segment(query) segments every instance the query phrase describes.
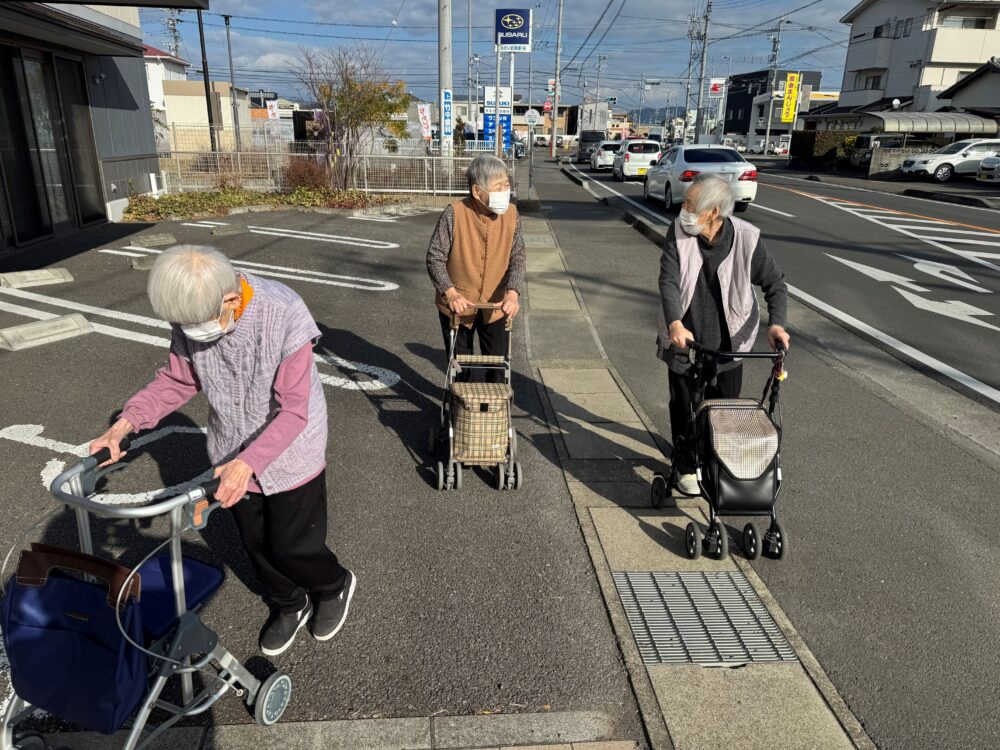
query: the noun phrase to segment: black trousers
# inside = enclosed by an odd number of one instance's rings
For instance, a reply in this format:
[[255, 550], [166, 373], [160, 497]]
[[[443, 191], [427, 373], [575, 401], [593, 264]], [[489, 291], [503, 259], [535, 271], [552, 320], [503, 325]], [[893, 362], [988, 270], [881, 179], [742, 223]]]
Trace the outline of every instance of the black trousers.
[[[681, 474], [689, 474], [694, 472], [695, 468], [694, 446], [688, 444], [687, 438], [689, 427], [691, 403], [695, 390], [694, 379], [668, 370], [669, 396], [669, 414], [671, 425], [673, 452], [672, 462]], [[738, 398], [741, 390], [742, 382], [742, 363], [732, 368], [719, 373], [715, 381], [706, 387], [705, 399], [730, 398]]]
[[347, 571], [326, 544], [327, 522], [327, 495], [325, 471], [299, 488], [271, 495], [252, 493], [232, 507], [233, 516], [255, 572], [268, 600], [283, 613], [298, 612], [305, 606], [307, 595], [311, 594], [321, 600], [337, 597], [346, 581]]
[[[478, 312], [471, 328], [460, 325], [456, 333], [455, 354], [473, 354], [474, 339], [478, 337], [481, 355], [505, 355], [507, 351], [509, 333], [506, 329], [504, 317], [493, 323], [486, 323], [482, 312]], [[450, 316], [438, 312], [443, 335], [446, 354], [450, 343]], [[503, 371], [498, 369], [485, 371], [485, 382], [503, 383]], [[459, 381], [465, 382], [469, 380], [470, 372], [463, 372], [458, 377]]]

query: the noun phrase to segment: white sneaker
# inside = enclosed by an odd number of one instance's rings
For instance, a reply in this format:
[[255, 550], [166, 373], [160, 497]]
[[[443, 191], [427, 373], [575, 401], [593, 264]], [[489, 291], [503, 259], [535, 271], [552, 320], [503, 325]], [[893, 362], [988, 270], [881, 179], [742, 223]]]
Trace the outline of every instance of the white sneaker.
[[696, 474], [692, 473], [690, 474], [684, 474], [680, 475], [677, 486], [680, 491], [685, 495], [696, 496], [700, 495], [700, 489], [697, 480]]

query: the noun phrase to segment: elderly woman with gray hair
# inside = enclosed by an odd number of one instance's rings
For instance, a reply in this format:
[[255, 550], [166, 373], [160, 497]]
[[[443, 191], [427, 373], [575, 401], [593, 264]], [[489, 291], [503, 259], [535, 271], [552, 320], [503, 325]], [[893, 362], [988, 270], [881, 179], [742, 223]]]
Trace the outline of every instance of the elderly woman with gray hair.
[[[426, 265], [436, 291], [435, 298], [446, 350], [449, 346], [451, 313], [458, 315], [461, 323], [456, 340], [456, 354], [473, 354], [474, 335], [478, 335], [481, 355], [501, 355], [506, 353], [508, 335], [503, 319], [517, 316], [525, 269], [525, 248], [518, 211], [510, 203], [510, 179], [505, 163], [495, 156], [484, 154], [473, 159], [466, 171], [470, 195], [447, 206], [439, 219], [427, 251]], [[497, 310], [475, 310], [474, 304], [500, 304]], [[498, 371], [488, 373], [488, 379], [498, 380], [503, 374]]]
[[91, 454], [107, 446], [115, 462], [121, 457], [120, 441], [132, 431], [149, 429], [203, 391], [209, 404], [208, 453], [221, 483], [215, 497], [231, 511], [257, 577], [276, 612], [262, 632], [259, 646], [266, 655], [278, 655], [290, 646], [297, 632], [311, 620], [313, 636], [324, 641], [338, 633], [346, 618], [357, 580], [326, 545], [327, 521], [326, 460], [327, 410], [311, 348], [321, 335], [302, 298], [283, 284], [235, 271], [227, 257], [211, 247], [177, 246], [158, 256], [148, 279], [148, 294], [155, 314], [173, 325], [167, 365], [158, 370], [152, 382], [126, 403], [119, 418], [107, 432], [90, 444]]
[[[732, 216], [735, 202], [729, 183], [715, 176], [702, 173], [689, 185], [678, 217], [667, 230], [660, 265], [659, 284], [663, 313], [658, 338], [658, 355], [667, 363], [670, 395], [669, 410], [675, 463], [679, 473], [679, 487], [684, 494], [697, 495], [699, 490], [694, 471], [694, 457], [689, 446], [684, 445], [694, 384], [689, 376], [692, 366], [687, 352], [689, 340], [718, 351], [750, 351], [756, 339], [760, 316], [754, 285], [763, 289], [769, 316], [767, 338], [772, 349], [789, 346], [789, 336], [784, 327], [787, 307], [787, 291], [784, 274], [765, 246], [756, 226]], [[707, 388], [706, 398], [738, 398], [742, 384], [742, 363], [736, 359], [720, 360], [716, 382]]]

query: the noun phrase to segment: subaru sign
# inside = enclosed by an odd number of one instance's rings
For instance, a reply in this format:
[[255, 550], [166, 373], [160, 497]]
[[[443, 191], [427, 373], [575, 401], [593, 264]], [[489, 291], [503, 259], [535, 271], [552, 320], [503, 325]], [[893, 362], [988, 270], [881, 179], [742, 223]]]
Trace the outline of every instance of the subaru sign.
[[500, 52], [531, 52], [531, 9], [495, 9], [495, 33]]

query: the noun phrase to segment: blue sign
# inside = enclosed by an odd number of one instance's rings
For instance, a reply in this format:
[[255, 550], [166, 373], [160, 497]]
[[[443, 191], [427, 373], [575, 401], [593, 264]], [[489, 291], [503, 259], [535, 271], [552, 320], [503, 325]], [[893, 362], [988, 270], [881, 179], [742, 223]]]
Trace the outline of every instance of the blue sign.
[[442, 113], [442, 138], [450, 140], [453, 136], [453, 93], [451, 89], [441, 89]]
[[[500, 126], [502, 135], [503, 149], [506, 150], [510, 148], [511, 143], [512, 121], [512, 116], [508, 114], [500, 114]], [[484, 114], [484, 140], [491, 143], [495, 142], [496, 136], [496, 114]]]
[[528, 9], [495, 9], [495, 36], [501, 52], [531, 52], [531, 17], [532, 11]]

